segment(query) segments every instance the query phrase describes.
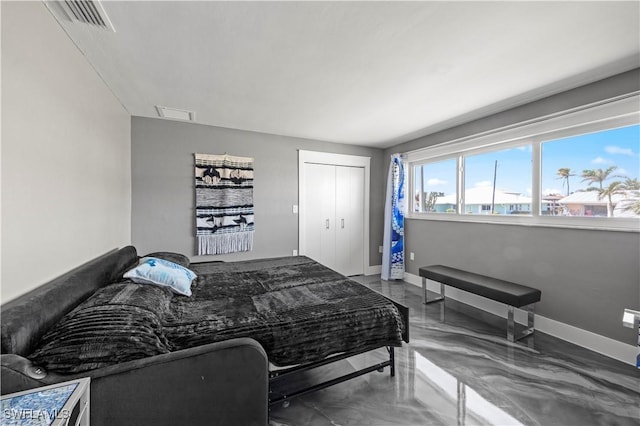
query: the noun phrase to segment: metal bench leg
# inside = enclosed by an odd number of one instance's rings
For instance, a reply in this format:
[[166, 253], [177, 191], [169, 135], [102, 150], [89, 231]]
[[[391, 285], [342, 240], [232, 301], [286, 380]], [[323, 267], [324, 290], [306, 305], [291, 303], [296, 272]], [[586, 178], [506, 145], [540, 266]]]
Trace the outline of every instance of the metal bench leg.
[[508, 306], [507, 332], [507, 338], [509, 342], [514, 342], [515, 327], [514, 314], [514, 307], [512, 306]]
[[427, 304], [436, 302], [444, 300], [445, 295], [444, 284], [440, 282], [440, 293], [436, 298], [429, 300], [428, 301], [427, 294], [427, 279], [424, 277], [422, 277], [422, 286], [424, 297], [424, 304]]
[[507, 338], [509, 342], [514, 342], [518, 340], [522, 339], [534, 333], [535, 330], [534, 325], [534, 304], [531, 304], [522, 308], [527, 311], [527, 328], [520, 334], [516, 337], [515, 331], [514, 306], [508, 306], [507, 333]]
[[527, 328], [523, 333], [522, 337], [525, 337], [534, 333], [535, 329], [534, 324], [534, 304], [530, 304], [525, 307], [525, 309], [527, 312]]

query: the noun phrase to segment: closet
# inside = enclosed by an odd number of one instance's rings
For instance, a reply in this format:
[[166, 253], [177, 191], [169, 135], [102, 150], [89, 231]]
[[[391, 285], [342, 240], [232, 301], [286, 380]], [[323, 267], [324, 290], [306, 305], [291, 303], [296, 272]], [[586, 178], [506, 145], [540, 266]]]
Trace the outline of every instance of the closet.
[[368, 232], [368, 221], [365, 213], [366, 177], [367, 168], [357, 165], [328, 164], [327, 163], [300, 162], [301, 171], [301, 190], [300, 221], [301, 238], [300, 253], [309, 257], [345, 275], [359, 275], [365, 273], [365, 261], [368, 257], [368, 250], [365, 250], [365, 236]]

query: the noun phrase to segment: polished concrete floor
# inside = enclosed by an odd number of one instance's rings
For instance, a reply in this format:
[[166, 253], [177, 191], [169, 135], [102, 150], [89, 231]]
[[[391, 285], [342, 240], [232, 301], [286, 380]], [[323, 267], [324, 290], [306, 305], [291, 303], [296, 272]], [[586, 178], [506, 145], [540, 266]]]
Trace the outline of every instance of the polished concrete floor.
[[[347, 425], [574, 425], [640, 425], [640, 370], [540, 332], [520, 343], [512, 344], [506, 341], [506, 321], [450, 299], [443, 304], [422, 305], [419, 288], [410, 284], [381, 281], [374, 277], [359, 277], [359, 281], [409, 307], [411, 342], [396, 350], [396, 376], [390, 377], [387, 367], [383, 373], [374, 372], [292, 400], [289, 407], [275, 406], [270, 409], [270, 426]], [[329, 379], [338, 374], [345, 374], [388, 358], [386, 350], [382, 349], [301, 374], [282, 386], [282, 390]]]

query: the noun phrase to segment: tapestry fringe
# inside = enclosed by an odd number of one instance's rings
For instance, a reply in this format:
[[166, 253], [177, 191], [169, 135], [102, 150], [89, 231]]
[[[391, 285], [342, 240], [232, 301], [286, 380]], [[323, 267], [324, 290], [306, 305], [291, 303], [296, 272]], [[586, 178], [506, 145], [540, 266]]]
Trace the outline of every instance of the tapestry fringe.
[[253, 237], [254, 231], [246, 231], [244, 232], [240, 232], [223, 234], [203, 235], [198, 235], [198, 255], [206, 255], [225, 254], [244, 251], [251, 251], [253, 247]]

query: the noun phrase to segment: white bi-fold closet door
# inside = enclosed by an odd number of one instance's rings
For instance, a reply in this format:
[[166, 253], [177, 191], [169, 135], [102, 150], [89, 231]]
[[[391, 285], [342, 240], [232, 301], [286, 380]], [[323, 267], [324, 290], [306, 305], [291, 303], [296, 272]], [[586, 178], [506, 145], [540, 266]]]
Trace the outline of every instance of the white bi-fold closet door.
[[[345, 164], [330, 164], [326, 158], [324, 162], [305, 161], [300, 163], [301, 188], [300, 223], [301, 244], [299, 252], [345, 275], [357, 275], [365, 273], [365, 265], [368, 258], [368, 222], [368, 210], [365, 205], [368, 183], [366, 176], [368, 169], [359, 162], [353, 163], [342, 158], [343, 161], [332, 161]], [[348, 160], [351, 156], [338, 156]]]

